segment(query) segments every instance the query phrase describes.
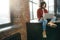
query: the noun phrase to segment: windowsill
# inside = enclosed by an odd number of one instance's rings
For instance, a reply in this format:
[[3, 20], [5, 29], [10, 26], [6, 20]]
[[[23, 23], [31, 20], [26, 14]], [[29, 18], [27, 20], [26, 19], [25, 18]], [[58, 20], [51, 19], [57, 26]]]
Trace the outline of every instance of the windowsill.
[[5, 28], [0, 28], [0, 33], [3, 32], [13, 29], [20, 28], [14, 25], [10, 25], [12, 26], [3, 27]]
[[[30, 20], [30, 23], [39, 23], [38, 20], [39, 19], [33, 19], [35, 20]], [[60, 19], [58, 21], [57, 19], [55, 23], [60, 23]]]
[[38, 20], [39, 19], [33, 19], [35, 20], [30, 20], [30, 23], [39, 23]]
[[1, 28], [0, 27], [0, 32], [6, 31], [12, 28], [12, 26], [7, 26], [9, 27]]

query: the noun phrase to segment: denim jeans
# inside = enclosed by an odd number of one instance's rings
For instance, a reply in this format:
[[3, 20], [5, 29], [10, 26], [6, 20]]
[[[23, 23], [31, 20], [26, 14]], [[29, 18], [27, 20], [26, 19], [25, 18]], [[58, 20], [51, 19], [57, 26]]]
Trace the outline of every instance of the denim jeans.
[[[39, 20], [39, 23], [42, 23], [43, 29], [44, 30], [46, 30], [46, 25], [48, 21], [46, 19], [42, 20], [43, 19]], [[56, 17], [53, 17], [51, 20], [51, 22], [55, 22], [56, 21]]]

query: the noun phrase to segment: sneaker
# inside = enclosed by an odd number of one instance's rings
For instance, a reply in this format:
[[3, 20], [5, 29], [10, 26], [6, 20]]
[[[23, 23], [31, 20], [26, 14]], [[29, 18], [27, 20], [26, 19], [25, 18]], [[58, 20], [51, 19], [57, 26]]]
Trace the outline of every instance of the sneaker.
[[55, 24], [50, 26], [54, 28], [58, 26]]
[[43, 38], [47, 38], [47, 36], [45, 35], [43, 35]]
[[48, 27], [49, 26], [53, 28], [57, 27], [57, 25], [53, 23], [48, 23]]
[[43, 38], [47, 38], [46, 32], [43, 32]]

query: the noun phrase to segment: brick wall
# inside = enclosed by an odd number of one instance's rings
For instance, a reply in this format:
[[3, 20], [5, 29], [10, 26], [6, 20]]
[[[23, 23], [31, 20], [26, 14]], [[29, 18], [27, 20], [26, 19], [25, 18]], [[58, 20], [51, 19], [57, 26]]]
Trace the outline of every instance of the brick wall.
[[19, 24], [22, 28], [20, 31], [20, 32], [22, 36], [21, 35], [22, 39], [22, 40], [26, 40], [26, 35], [27, 37], [26, 32], [26, 22], [29, 22], [29, 17], [30, 19], [29, 12], [29, 0], [11, 0], [12, 4], [11, 5], [11, 9], [13, 14], [12, 14], [14, 19], [12, 20], [14, 20], [14, 24], [18, 26]]

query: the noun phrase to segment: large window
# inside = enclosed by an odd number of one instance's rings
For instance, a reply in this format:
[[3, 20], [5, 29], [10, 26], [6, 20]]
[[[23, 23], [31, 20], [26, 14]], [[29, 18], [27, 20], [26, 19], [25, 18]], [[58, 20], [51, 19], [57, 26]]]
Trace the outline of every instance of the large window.
[[0, 25], [7, 24], [11, 22], [10, 17], [10, 3], [9, 2], [11, 1], [7, 0], [0, 0]]
[[37, 18], [37, 10], [39, 6], [39, 0], [31, 0], [29, 1], [30, 13], [30, 19], [33, 20]]

